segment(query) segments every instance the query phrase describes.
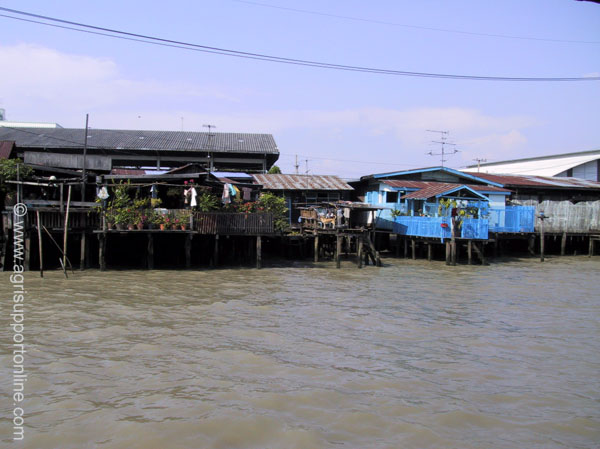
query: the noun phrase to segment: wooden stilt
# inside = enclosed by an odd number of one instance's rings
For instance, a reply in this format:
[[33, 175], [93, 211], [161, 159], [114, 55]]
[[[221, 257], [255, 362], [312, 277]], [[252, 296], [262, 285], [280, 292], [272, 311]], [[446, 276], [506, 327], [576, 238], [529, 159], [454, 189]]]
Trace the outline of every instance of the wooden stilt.
[[362, 268], [363, 264], [363, 258], [362, 260], [363, 254], [363, 242], [362, 238], [358, 237], [357, 238], [357, 260], [358, 268]]
[[565, 256], [566, 252], [567, 238], [567, 233], [565, 232], [563, 232], [561, 242], [561, 256]]
[[468, 265], [471, 265], [472, 263], [472, 241], [470, 238], [467, 243], [467, 251], [468, 261]]
[[451, 242], [451, 261], [453, 266], [457, 265], [456, 264], [457, 258], [457, 245], [455, 240], [453, 239]]
[[63, 251], [63, 266], [67, 267], [66, 266], [67, 245], [68, 237], [68, 231], [69, 213], [71, 196], [72, 186], [69, 184], [68, 191], [66, 210], [64, 224], [64, 228]]
[[415, 239], [411, 239], [411, 244], [412, 256], [412, 260], [416, 260], [416, 241]]
[[343, 237], [337, 234], [336, 239], [336, 268], [341, 268], [341, 261], [342, 241]]
[[101, 272], [106, 270], [106, 241], [107, 237], [106, 233], [100, 233], [99, 235], [98, 233], [99, 243], [99, 264]]
[[43, 277], [43, 248], [42, 243], [43, 245], [41, 230], [39, 209], [36, 213], [37, 223], [38, 242], [39, 256], [39, 260], [40, 276]]
[[186, 267], [187, 269], [191, 268], [191, 254], [192, 242], [193, 234], [189, 233], [185, 236], [185, 259]]
[[544, 262], [545, 258], [544, 252], [545, 248], [544, 249], [545, 243], [545, 239], [543, 227], [543, 219], [541, 223], [540, 240], [540, 262]]
[[314, 261], [315, 263], [319, 261], [319, 235], [317, 234], [315, 234], [314, 239]]
[[154, 236], [152, 233], [148, 233], [147, 252], [147, 268], [150, 270], [154, 269]]
[[214, 243], [214, 247], [212, 263], [213, 267], [217, 267], [219, 263], [219, 235], [217, 234], [216, 233]]
[[256, 268], [259, 269], [262, 267], [262, 242], [261, 237], [259, 234], [256, 238]]
[[450, 241], [446, 241], [446, 265], [450, 265], [451, 263], [451, 248]]
[[400, 241], [399, 234], [395, 234], [395, 248], [396, 258], [399, 258], [400, 256]]
[[431, 261], [432, 259], [432, 244], [428, 242], [427, 245], [427, 257], [428, 261]]
[[535, 234], [531, 234], [528, 238], [528, 251], [531, 256], [535, 256]]
[[8, 250], [9, 244], [8, 246], [10, 235], [9, 233], [5, 233], [2, 245], [2, 251], [0, 263], [1, 263], [1, 271], [7, 271], [6, 268], [6, 255]]
[[87, 240], [85, 231], [81, 233], [80, 244], [80, 266], [79, 268], [81, 272], [85, 269], [86, 255], [86, 244]]
[[31, 248], [31, 238], [29, 234], [28, 233], [25, 239], [25, 248], [24, 263], [23, 267], [25, 271], [29, 271], [30, 269]]
[[404, 257], [405, 259], [408, 258], [408, 238], [406, 237], [404, 237]]

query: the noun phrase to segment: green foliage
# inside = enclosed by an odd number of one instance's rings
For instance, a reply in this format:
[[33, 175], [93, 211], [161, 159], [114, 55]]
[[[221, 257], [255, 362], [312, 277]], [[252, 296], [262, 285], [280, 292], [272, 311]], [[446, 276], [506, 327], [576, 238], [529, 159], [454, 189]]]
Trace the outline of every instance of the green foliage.
[[276, 165], [274, 165], [269, 169], [268, 174], [280, 174], [282, 173], [280, 168]]
[[16, 185], [6, 183], [6, 181], [15, 180], [17, 179], [17, 171], [18, 171], [20, 180], [24, 180], [32, 174], [33, 170], [29, 167], [24, 165], [22, 160], [18, 159], [0, 159], [0, 193], [6, 193], [10, 191], [16, 191]]
[[203, 192], [196, 197], [197, 206], [195, 207], [201, 212], [208, 212], [218, 210], [220, 205], [217, 197], [211, 193], [207, 192]]
[[393, 209], [391, 212], [391, 214], [392, 218], [396, 218], [402, 215], [402, 211], [401, 211], [397, 209]]
[[259, 212], [273, 213], [274, 227], [276, 231], [283, 232], [289, 228], [289, 223], [287, 214], [288, 210], [285, 198], [270, 192], [263, 192], [259, 198], [257, 208]]

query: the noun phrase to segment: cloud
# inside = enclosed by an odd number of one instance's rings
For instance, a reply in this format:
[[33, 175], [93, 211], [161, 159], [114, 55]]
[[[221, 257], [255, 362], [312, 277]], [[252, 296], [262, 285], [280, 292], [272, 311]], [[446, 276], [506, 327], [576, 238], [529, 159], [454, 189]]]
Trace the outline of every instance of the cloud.
[[[69, 111], [93, 110], [102, 108], [117, 110], [128, 104], [142, 103], [152, 101], [157, 104], [166, 99], [175, 98], [191, 102], [208, 98], [236, 102], [237, 98], [218, 86], [204, 86], [180, 81], [164, 82], [150, 78], [139, 80], [130, 79], [122, 73], [116, 62], [111, 59], [64, 53], [41, 46], [29, 44], [19, 44], [12, 46], [0, 46], [0, 58], [3, 62], [3, 69], [0, 73], [0, 84], [2, 88], [2, 104], [7, 110], [10, 118], [12, 110], [20, 115], [19, 120], [33, 120], [34, 118], [23, 116], [29, 111], [35, 111], [38, 118], [42, 113], [58, 115], [62, 113], [69, 118]], [[59, 121], [52, 117], [47, 117], [45, 121]]]

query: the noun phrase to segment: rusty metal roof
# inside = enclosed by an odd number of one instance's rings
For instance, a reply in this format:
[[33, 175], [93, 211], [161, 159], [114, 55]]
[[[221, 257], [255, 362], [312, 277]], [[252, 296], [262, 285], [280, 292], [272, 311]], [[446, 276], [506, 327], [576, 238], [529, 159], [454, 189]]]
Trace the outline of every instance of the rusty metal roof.
[[[188, 132], [180, 131], [115, 130], [99, 129], [88, 129], [88, 148], [130, 150], [138, 150], [209, 151], [231, 153], [245, 153], [280, 154], [272, 135], [268, 134]], [[57, 149], [62, 148], [83, 148], [85, 137], [85, 129], [53, 128], [49, 129], [31, 128], [16, 128], [0, 127], [0, 140], [10, 140], [15, 142], [17, 147]]]
[[484, 173], [469, 173], [487, 180], [501, 184], [507, 187], [540, 187], [566, 189], [583, 189], [600, 189], [600, 182], [593, 181], [576, 178], [526, 175], [496, 174]]
[[14, 142], [12, 141], [0, 141], [0, 159], [8, 159], [10, 156], [13, 150], [14, 146]]
[[461, 186], [465, 186], [477, 192], [499, 192], [510, 193], [510, 190], [500, 187], [485, 185], [449, 183], [444, 183], [432, 181], [422, 181], [400, 180], [387, 180], [382, 182], [392, 187], [399, 188], [414, 189], [443, 188], [447, 187], [447, 190]]
[[329, 175], [300, 175], [278, 174], [262, 174], [258, 175], [253, 175], [255, 182], [263, 186], [263, 190], [326, 190], [330, 191], [349, 190], [354, 190], [352, 187], [338, 177]]
[[146, 170], [137, 169], [117, 168], [113, 168], [110, 173], [112, 175], [142, 175], [146, 174]]
[[431, 182], [426, 186], [417, 191], [409, 193], [401, 197], [403, 199], [412, 199], [425, 200], [434, 197], [454, 192], [459, 190], [466, 189], [470, 190], [475, 193], [475, 196], [484, 197], [482, 194], [474, 190], [471, 185], [456, 184], [450, 183], [437, 183]]

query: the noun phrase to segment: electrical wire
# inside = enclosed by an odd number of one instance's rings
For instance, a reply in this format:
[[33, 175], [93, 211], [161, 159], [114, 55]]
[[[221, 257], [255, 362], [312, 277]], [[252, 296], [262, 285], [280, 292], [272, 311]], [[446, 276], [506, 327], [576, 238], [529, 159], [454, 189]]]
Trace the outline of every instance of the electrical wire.
[[[171, 46], [188, 50], [219, 54], [234, 57], [288, 64], [338, 70], [400, 76], [463, 80], [529, 82], [562, 82], [585, 81], [600, 81], [600, 76], [580, 77], [515, 77], [464, 75], [406, 71], [347, 65], [329, 63], [276, 56], [214, 47], [123, 31], [55, 18], [2, 7], [0, 10], [11, 13], [64, 24], [79, 27], [75, 28], [60, 26], [60, 27], [76, 31], [89, 32], [78, 28], [84, 28], [95, 30], [92, 34], [101, 34], [108, 37], [123, 38], [130, 40], [136, 40], [144, 43]], [[28, 21], [45, 25], [56, 26], [56, 25], [31, 20]], [[21, 20], [12, 16], [3, 15], [3, 17]]]
[[354, 21], [414, 29], [450, 33], [487, 37], [510, 39], [540, 41], [562, 43], [593, 44], [600, 44], [600, 41], [566, 40], [561, 39], [541, 38], [500, 34], [474, 32], [451, 29], [422, 26], [398, 23], [372, 19], [368, 19], [357, 17], [341, 15], [301, 9], [268, 4], [246, 0], [230, 0], [234, 2], [263, 7], [301, 13]]

